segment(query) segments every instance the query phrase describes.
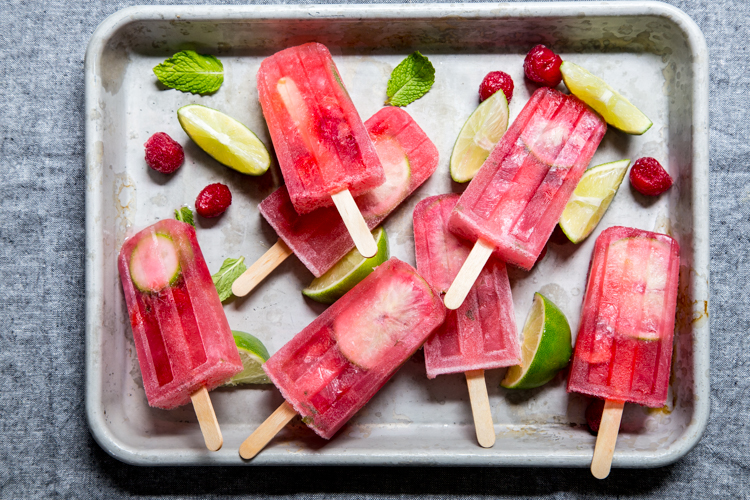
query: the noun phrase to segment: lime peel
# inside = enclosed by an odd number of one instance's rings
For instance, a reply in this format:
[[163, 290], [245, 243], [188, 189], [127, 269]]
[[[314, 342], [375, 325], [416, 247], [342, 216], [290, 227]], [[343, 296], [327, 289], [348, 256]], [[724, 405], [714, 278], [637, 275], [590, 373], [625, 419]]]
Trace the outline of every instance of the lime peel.
[[388, 260], [389, 256], [389, 251], [387, 235], [385, 229], [381, 226], [371, 232], [376, 242], [378, 250], [375, 256], [366, 259], [358, 252], [356, 248], [352, 250], [323, 275], [313, 280], [302, 292], [307, 297], [318, 302], [330, 304], [334, 302], [366, 277], [379, 265]]
[[490, 154], [492, 150], [508, 128], [509, 110], [507, 100], [502, 90], [498, 90], [475, 109], [464, 124], [455, 142], [450, 161], [450, 173], [454, 181], [461, 183], [470, 181]]
[[197, 104], [190, 104], [178, 109], [178, 120], [183, 129], [192, 140], [207, 153], [221, 163], [241, 173], [252, 175], [261, 175], [267, 171], [271, 163], [271, 158], [263, 142], [247, 127], [235, 119], [217, 110]]
[[588, 237], [600, 221], [608, 208], [624, 178], [630, 163], [630, 159], [624, 159], [595, 166], [586, 171], [579, 182], [564, 209], [559, 220], [559, 224], [561, 229], [571, 242], [578, 243]]
[[223, 385], [232, 386], [250, 384], [270, 384], [271, 382], [262, 367], [270, 356], [266, 348], [260, 340], [249, 333], [233, 330], [232, 334], [243, 364], [243, 370], [234, 376], [227, 382]]
[[571, 330], [568, 321], [560, 309], [546, 297], [539, 293], [535, 294], [531, 309], [523, 328], [522, 364], [510, 367], [501, 383], [503, 387], [513, 389], [530, 389], [538, 387], [550, 381], [556, 374], [560, 370], [568, 365], [572, 352]]
[[560, 70], [565, 84], [570, 92], [598, 112], [608, 124], [629, 134], [640, 135], [646, 132], [653, 124], [649, 118], [627, 99], [598, 77], [581, 67], [569, 61], [563, 61]]

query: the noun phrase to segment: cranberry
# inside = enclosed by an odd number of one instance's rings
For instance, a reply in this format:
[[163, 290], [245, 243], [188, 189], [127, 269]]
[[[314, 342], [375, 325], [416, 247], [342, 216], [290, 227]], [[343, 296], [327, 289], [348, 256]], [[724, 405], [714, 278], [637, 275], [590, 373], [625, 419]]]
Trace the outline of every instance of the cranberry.
[[208, 218], [217, 217], [225, 212], [232, 202], [232, 196], [230, 190], [226, 185], [219, 183], [215, 183], [207, 186], [199, 193], [195, 203], [195, 208], [199, 215]]
[[502, 90], [509, 104], [511, 101], [514, 89], [514, 84], [511, 77], [507, 73], [500, 71], [493, 71], [486, 75], [480, 85], [479, 92], [480, 101], [481, 103], [499, 90]]
[[526, 77], [533, 81], [549, 87], [555, 87], [561, 82], [562, 78], [560, 67], [562, 63], [562, 59], [550, 49], [543, 45], [537, 45], [528, 52], [524, 61], [524, 69]]
[[144, 145], [145, 147], [145, 158], [146, 162], [152, 169], [165, 174], [170, 174], [177, 170], [184, 162], [184, 152], [182, 146], [167, 134], [163, 132], [158, 132], [151, 136]]
[[603, 399], [593, 399], [586, 409], [585, 416], [588, 427], [593, 434], [597, 434], [600, 426], [605, 402]]
[[631, 169], [630, 174], [630, 181], [634, 188], [642, 194], [652, 196], [658, 195], [669, 189], [673, 185], [673, 180], [656, 159], [649, 157], [645, 157], [637, 160]]

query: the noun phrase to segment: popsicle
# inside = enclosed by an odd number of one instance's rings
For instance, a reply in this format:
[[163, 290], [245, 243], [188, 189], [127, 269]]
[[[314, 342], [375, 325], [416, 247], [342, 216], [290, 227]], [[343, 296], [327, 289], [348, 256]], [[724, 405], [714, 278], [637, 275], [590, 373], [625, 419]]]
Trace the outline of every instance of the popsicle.
[[[509, 281], [505, 264], [493, 258], [487, 262], [462, 305], [455, 311], [449, 311], [445, 323], [424, 345], [425, 364], [428, 378], [435, 378], [438, 374], [465, 373], [469, 391], [478, 442], [482, 447], [491, 447], [496, 441], [484, 375], [484, 370], [520, 364], [521, 356]], [[460, 239], [448, 231], [448, 219], [459, 198], [456, 193], [425, 198], [416, 205], [413, 215], [417, 270], [438, 292], [445, 293], [471, 250], [470, 243]]]
[[321, 207], [335, 205], [360, 252], [367, 257], [373, 256], [378, 249], [355, 203], [353, 198], [383, 184], [385, 176], [377, 154], [365, 128], [347, 92], [329, 51], [323, 44], [308, 43], [280, 51], [262, 61], [257, 77], [258, 92], [262, 109], [293, 206], [298, 213], [305, 214]]
[[444, 320], [446, 312], [438, 293], [409, 265], [392, 257], [330, 307], [278, 351], [262, 367], [287, 400], [240, 446], [240, 455], [246, 459], [252, 458], [298, 413], [304, 422], [321, 437], [329, 439], [382, 387], [402, 364], [422, 345], [425, 340]]
[[564, 208], [606, 131], [606, 124], [602, 118], [577, 98], [543, 86], [536, 91], [482, 166], [461, 197], [449, 220], [450, 231], [475, 243], [471, 253], [445, 297], [446, 308], [455, 309], [462, 303], [472, 284], [493, 251], [504, 261], [528, 270], [533, 266], [557, 223]]
[[[300, 216], [294, 209], [286, 187], [282, 186], [262, 201], [259, 207], [261, 214], [277, 232], [279, 240], [233, 284], [233, 293], [237, 296], [245, 296], [274, 269], [289, 256], [294, 253], [315, 276], [319, 278], [354, 247], [354, 243], [337, 211], [329, 206]], [[386, 180], [382, 185], [360, 196], [355, 200], [363, 215], [369, 229], [374, 229], [403, 201], [433, 174], [438, 165], [438, 150], [425, 133], [407, 112], [397, 107], [387, 107], [382, 109], [365, 122], [366, 126], [385, 171]]]
[[215, 451], [221, 447], [223, 440], [208, 392], [242, 370], [243, 366], [217, 292], [197, 241], [194, 228], [188, 224], [174, 220], [163, 220], [144, 229], [125, 241], [118, 258], [118, 268], [127, 305], [146, 396], [151, 406], [166, 409], [172, 409], [192, 401], [208, 448]]
[[591, 263], [579, 330], [569, 374], [568, 391], [578, 392], [605, 399], [605, 407], [598, 435], [591, 470], [595, 477], [604, 478], [609, 472], [624, 402], [632, 402], [651, 407], [662, 407], [666, 402], [669, 380], [679, 276], [679, 246], [674, 239], [666, 235], [633, 228], [614, 226], [603, 231], [596, 241]]

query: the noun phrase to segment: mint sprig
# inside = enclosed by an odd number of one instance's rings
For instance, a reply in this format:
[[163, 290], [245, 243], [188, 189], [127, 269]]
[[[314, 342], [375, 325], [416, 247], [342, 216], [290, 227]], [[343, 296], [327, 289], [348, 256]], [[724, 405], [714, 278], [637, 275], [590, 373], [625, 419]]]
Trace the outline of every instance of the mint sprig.
[[175, 214], [175, 219], [182, 222], [187, 223], [195, 227], [194, 216], [192, 210], [186, 206], [183, 206], [178, 209], [175, 209], [174, 216]]
[[237, 259], [228, 258], [224, 261], [219, 271], [212, 275], [212, 279], [221, 301], [228, 299], [232, 294], [231, 288], [234, 281], [245, 272], [247, 268], [244, 263], [244, 256]]
[[211, 55], [201, 55], [191, 50], [183, 50], [153, 68], [153, 71], [161, 83], [168, 87], [195, 94], [209, 94], [217, 91], [223, 83], [223, 64], [215, 57]]
[[435, 79], [435, 70], [432, 64], [427, 57], [424, 56], [418, 51], [411, 54], [394, 69], [389, 80], [387, 87], [387, 94], [388, 98], [385, 102], [386, 105], [401, 106], [405, 106], [424, 96], [431, 88]]

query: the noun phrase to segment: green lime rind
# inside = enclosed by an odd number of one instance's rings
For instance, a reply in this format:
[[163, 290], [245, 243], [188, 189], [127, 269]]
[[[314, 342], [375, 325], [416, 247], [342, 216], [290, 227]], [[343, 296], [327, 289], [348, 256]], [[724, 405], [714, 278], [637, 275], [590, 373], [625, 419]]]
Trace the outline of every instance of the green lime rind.
[[[542, 386], [554, 378], [557, 373], [568, 365], [572, 354], [571, 330], [567, 319], [560, 309], [551, 301], [539, 293], [535, 293], [532, 309], [523, 328], [524, 342], [522, 349], [530, 352], [524, 353], [522, 365], [510, 367], [500, 386], [511, 389], [531, 389]], [[536, 347], [530, 344], [536, 342]]]
[[332, 304], [366, 277], [378, 266], [389, 259], [389, 248], [387, 235], [385, 230], [382, 226], [375, 229], [372, 233], [378, 248], [376, 255], [366, 259], [355, 249], [352, 250], [323, 275], [313, 280], [308, 287], [302, 290], [302, 294], [315, 301], [327, 304]]
[[565, 84], [570, 92], [598, 112], [608, 124], [626, 133], [634, 135], [641, 135], [650, 129], [653, 124], [649, 118], [627, 99], [601, 79], [583, 68], [569, 61], [563, 61], [560, 70]]
[[630, 163], [630, 159], [624, 159], [595, 166], [587, 170], [582, 177], [561, 214], [559, 222], [560, 228], [570, 241], [577, 244], [587, 238], [596, 227], [603, 217], [622, 183]]
[[243, 370], [234, 376], [227, 382], [223, 385], [230, 386], [253, 384], [271, 384], [270, 380], [262, 368], [262, 364], [266, 362], [270, 356], [266, 348], [260, 340], [249, 333], [233, 330], [232, 334], [243, 364]]
[[186, 134], [202, 149], [220, 163], [241, 173], [256, 176], [264, 174], [271, 165], [271, 157], [262, 141], [245, 125], [233, 118], [215, 109], [197, 104], [191, 104], [179, 108], [177, 112], [179, 122]]
[[464, 124], [454, 144], [450, 160], [450, 175], [455, 182], [462, 183], [468, 182], [474, 177], [497, 143], [501, 139], [508, 127], [509, 113], [508, 102], [502, 90], [498, 90], [475, 109]]

